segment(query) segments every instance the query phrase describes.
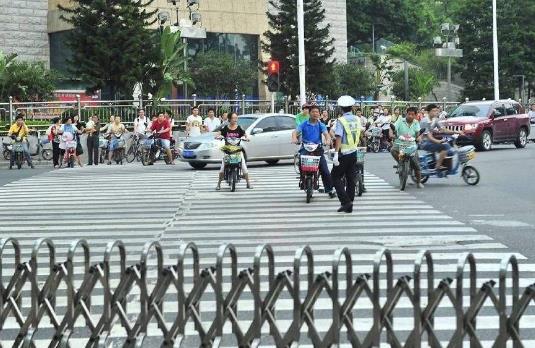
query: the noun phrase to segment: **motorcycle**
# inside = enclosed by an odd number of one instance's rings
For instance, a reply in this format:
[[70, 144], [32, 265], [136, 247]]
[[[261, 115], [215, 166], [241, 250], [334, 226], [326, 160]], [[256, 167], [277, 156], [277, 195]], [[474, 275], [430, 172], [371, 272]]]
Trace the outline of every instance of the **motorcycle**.
[[299, 182], [299, 188], [305, 191], [306, 195], [306, 202], [310, 204], [313, 194], [314, 190], [319, 190], [319, 165], [321, 157], [317, 155], [318, 153], [319, 144], [310, 143], [306, 143], [302, 146], [306, 152], [306, 155], [302, 154], [299, 157], [299, 175], [300, 173]]
[[368, 145], [368, 149], [372, 152], [377, 153], [380, 151], [381, 144], [382, 130], [380, 127], [375, 126], [371, 126], [367, 133], [368, 140], [367, 145]]
[[[424, 151], [419, 155], [419, 162], [422, 174], [421, 181], [423, 183], [427, 182], [430, 177], [442, 178], [446, 178], [450, 175], [456, 175], [460, 172], [464, 182], [469, 185], [477, 185], [480, 180], [480, 175], [477, 169], [468, 163], [475, 158], [475, 147], [470, 145], [458, 148], [455, 143], [459, 135], [454, 135], [445, 139], [452, 145], [452, 149], [446, 158], [444, 162], [446, 169], [438, 171], [435, 170], [436, 164], [436, 158], [435, 153]], [[416, 178], [411, 170], [411, 177], [414, 182], [416, 182]]]
[[242, 163], [242, 150], [241, 143], [242, 139], [238, 138], [225, 138], [226, 145], [221, 148], [224, 154], [223, 158], [224, 164], [224, 179], [228, 184], [230, 186], [231, 192], [235, 192], [236, 188], [236, 184], [240, 181], [242, 175], [241, 171]]
[[[162, 156], [166, 164], [170, 164], [172, 160], [168, 159], [166, 154], [161, 145], [160, 139], [158, 138], [158, 134], [147, 133], [148, 135], [143, 141], [142, 145], [141, 154], [141, 161], [144, 166], [152, 165], [158, 160], [162, 158]], [[170, 150], [173, 152], [173, 148]], [[173, 155], [174, 158], [174, 152]]]
[[10, 157], [13, 153], [15, 157], [15, 163], [18, 169], [20, 170], [24, 161], [24, 151], [23, 142], [21, 138], [19, 137], [12, 136], [12, 141], [10, 147], [11, 147], [10, 152]]
[[114, 150], [113, 153], [113, 159], [116, 163], [117, 164], [123, 164], [123, 161], [125, 157], [125, 141], [122, 134], [120, 135], [115, 135], [115, 137], [117, 142], [117, 146]]
[[65, 145], [65, 152], [63, 160], [64, 163], [67, 163], [67, 167], [69, 168], [73, 168], [76, 157], [76, 151], [77, 143], [75, 139], [74, 141], [74, 136], [72, 133], [66, 132], [61, 136], [63, 141]]
[[109, 140], [105, 137], [100, 135], [99, 140], [100, 156], [99, 161], [102, 165], [107, 158], [108, 158], [109, 146]]
[[[35, 148], [35, 152], [31, 152], [29, 156], [41, 155], [42, 159], [47, 161], [52, 159], [52, 151], [50, 143], [49, 139], [41, 140], [41, 136], [40, 132], [37, 132], [37, 143]], [[3, 138], [3, 156], [5, 160], [10, 160], [12, 149], [12, 140], [8, 137]], [[33, 148], [29, 142], [29, 146], [30, 152]]]
[[408, 177], [411, 171], [410, 165], [411, 159], [416, 155], [417, 149], [417, 145], [414, 137], [408, 136], [400, 136], [398, 139], [400, 140], [399, 151], [399, 156], [397, 168], [398, 173], [400, 182], [400, 190], [404, 192]]

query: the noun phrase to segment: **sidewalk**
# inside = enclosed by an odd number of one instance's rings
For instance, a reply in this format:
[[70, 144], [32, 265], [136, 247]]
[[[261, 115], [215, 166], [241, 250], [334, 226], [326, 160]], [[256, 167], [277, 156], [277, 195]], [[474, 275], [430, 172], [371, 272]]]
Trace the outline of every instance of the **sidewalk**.
[[[33, 164], [37, 167], [45, 167], [49, 166], [53, 168], [52, 161], [47, 161], [42, 159], [40, 152], [34, 156], [32, 156], [32, 160]], [[82, 164], [85, 165], [87, 164], [87, 135], [81, 135], [81, 143], [84, 152], [81, 156]], [[4, 159], [5, 158], [0, 154], [0, 169], [7, 168], [9, 167], [9, 161]], [[184, 132], [173, 131], [173, 137], [178, 141], [183, 138]], [[131, 137], [132, 133], [125, 133], [125, 139], [128, 143], [129, 138]], [[25, 161], [23, 168], [27, 168], [27, 164]], [[35, 142], [35, 136], [34, 139]]]

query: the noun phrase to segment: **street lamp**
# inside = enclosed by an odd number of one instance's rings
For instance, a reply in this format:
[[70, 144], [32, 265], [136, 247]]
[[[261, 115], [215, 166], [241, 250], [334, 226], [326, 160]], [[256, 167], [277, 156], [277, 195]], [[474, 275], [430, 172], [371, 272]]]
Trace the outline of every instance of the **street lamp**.
[[160, 11], [157, 16], [159, 23], [160, 31], [160, 35], [163, 31], [163, 27], [166, 22], [170, 19], [170, 15], [169, 12], [165, 11]]
[[452, 100], [451, 80], [452, 76], [451, 65], [451, 57], [457, 57], [459, 58], [463, 56], [463, 53], [461, 49], [457, 49], [457, 46], [461, 43], [457, 34], [460, 26], [457, 24], [443, 23], [441, 26], [441, 32], [442, 36], [438, 36], [434, 38], [434, 45], [440, 47], [436, 49], [436, 55], [439, 57], [448, 57], [447, 85], [447, 91], [448, 99]]

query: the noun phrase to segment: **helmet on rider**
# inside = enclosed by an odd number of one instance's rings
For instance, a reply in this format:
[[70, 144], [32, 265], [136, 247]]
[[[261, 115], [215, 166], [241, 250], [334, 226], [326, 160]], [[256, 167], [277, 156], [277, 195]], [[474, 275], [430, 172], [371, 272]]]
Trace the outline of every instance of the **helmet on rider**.
[[348, 95], [344, 95], [339, 98], [337, 102], [338, 106], [341, 107], [342, 111], [346, 112], [350, 112], [355, 104], [356, 103], [355, 99]]

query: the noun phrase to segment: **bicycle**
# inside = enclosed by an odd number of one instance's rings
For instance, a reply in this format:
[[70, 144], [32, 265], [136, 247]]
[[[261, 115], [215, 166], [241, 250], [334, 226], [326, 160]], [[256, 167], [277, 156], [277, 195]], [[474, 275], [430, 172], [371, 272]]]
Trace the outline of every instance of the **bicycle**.
[[138, 161], [141, 159], [142, 151], [141, 135], [137, 133], [132, 136], [132, 141], [126, 155], [126, 159], [127, 163], [131, 163], [138, 159]]

